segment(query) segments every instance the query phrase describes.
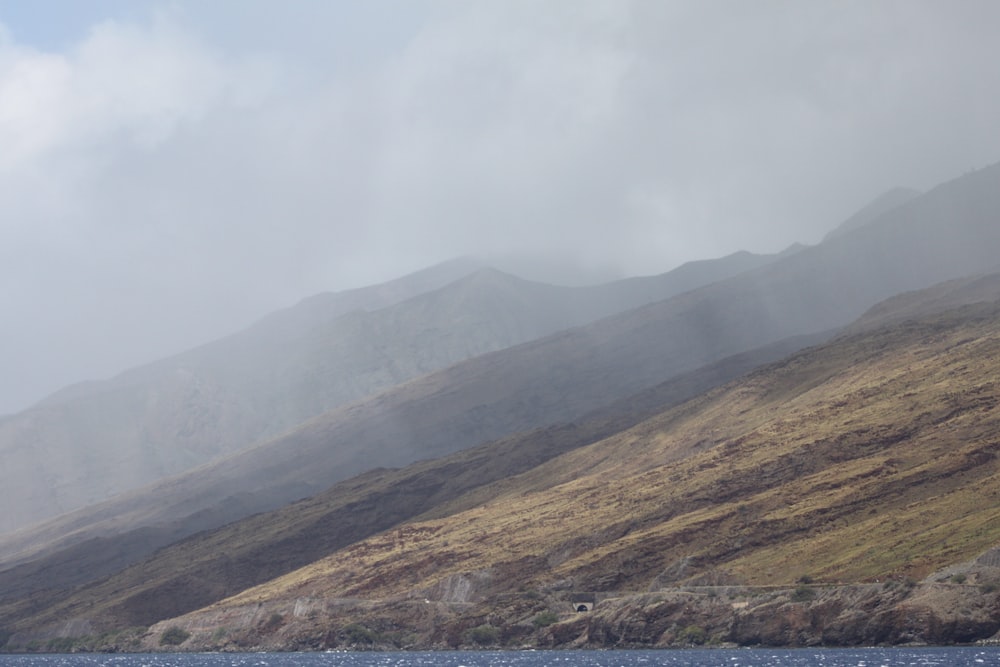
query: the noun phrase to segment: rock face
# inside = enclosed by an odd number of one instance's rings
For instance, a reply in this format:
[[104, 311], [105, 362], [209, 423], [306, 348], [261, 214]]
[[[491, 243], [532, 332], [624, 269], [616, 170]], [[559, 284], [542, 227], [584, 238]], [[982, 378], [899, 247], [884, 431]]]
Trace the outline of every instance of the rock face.
[[[506, 593], [470, 602], [467, 588], [457, 600], [448, 597], [410, 598], [374, 603], [353, 599], [300, 599], [292, 605], [253, 604], [201, 616], [199, 623], [177, 624], [165, 623], [154, 626], [141, 642], [142, 650], [162, 650], [161, 639], [170, 628], [182, 628], [187, 638], [179, 647], [185, 650], [320, 650], [334, 648], [432, 649], [497, 647], [574, 648], [655, 648], [705, 646], [780, 646], [791, 647], [969, 643], [989, 640], [1000, 628], [1000, 593], [984, 586], [931, 582], [918, 583], [894, 580], [885, 583], [843, 586], [799, 585], [793, 588], [694, 587], [631, 595], [598, 594], [592, 611], [577, 612], [570, 592]], [[451, 583], [468, 587], [472, 580]], [[489, 575], [476, 574], [481, 584]]]

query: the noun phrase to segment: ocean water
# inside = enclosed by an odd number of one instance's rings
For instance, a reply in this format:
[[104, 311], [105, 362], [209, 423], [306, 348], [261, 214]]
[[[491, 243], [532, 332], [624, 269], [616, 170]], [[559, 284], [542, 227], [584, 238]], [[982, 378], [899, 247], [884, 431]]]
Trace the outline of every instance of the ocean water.
[[123, 654], [29, 655], [0, 655], [0, 667], [409, 667], [655, 667], [659, 665], [697, 667], [882, 667], [915, 666], [966, 667], [1000, 666], [1000, 648], [962, 648], [785, 649], [771, 649], [620, 651], [500, 651], [402, 652], [263, 653], [235, 654]]

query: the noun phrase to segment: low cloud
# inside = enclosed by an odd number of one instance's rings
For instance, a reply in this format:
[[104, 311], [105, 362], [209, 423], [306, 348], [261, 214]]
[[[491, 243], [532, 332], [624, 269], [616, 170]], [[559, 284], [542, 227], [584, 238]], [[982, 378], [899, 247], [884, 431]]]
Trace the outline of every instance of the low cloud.
[[986, 83], [1000, 79], [1000, 54], [989, 29], [1000, 17], [1000, 6], [989, 2], [692, 3], [574, 2], [303, 3], [277, 12], [273, 3], [173, 3], [138, 16], [97, 16], [71, 45], [56, 50], [19, 39], [16, 24], [0, 32], [0, 256], [1, 362], [9, 379], [0, 389], [0, 412], [19, 408], [68, 382], [99, 377], [235, 330], [263, 314], [314, 292], [366, 284], [460, 254], [525, 256], [608, 275], [662, 272], [684, 261], [745, 249], [772, 253], [795, 241], [815, 242], [842, 218], [893, 185], [925, 188], [1000, 159], [997, 93]]

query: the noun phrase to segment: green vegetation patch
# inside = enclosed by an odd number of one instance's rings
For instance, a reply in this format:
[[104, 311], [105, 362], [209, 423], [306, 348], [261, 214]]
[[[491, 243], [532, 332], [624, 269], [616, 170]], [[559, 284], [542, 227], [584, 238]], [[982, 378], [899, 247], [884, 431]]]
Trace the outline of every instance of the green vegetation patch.
[[547, 610], [538, 613], [532, 620], [533, 625], [537, 628], [541, 628], [546, 627], [558, 621], [558, 616], [556, 613]]
[[500, 630], [495, 626], [488, 624], [484, 624], [470, 629], [467, 633], [467, 639], [472, 642], [480, 646], [485, 646], [494, 645], [498, 643], [500, 635]]
[[189, 632], [178, 626], [172, 626], [164, 631], [160, 638], [159, 642], [161, 646], [177, 646], [184, 643], [191, 635]]

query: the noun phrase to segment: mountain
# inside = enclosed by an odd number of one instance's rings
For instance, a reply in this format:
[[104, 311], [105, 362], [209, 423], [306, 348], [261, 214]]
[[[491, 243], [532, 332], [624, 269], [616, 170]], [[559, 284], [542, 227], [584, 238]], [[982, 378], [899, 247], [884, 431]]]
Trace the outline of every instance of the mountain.
[[[699, 390], [753, 366], [761, 357], [739, 358], [661, 385], [577, 423], [543, 429], [399, 470], [374, 470], [302, 502], [179, 542], [132, 568], [72, 593], [4, 601], [0, 616], [14, 643], [72, 632], [94, 635], [169, 616], [264, 580], [227, 600], [153, 626], [142, 646], [153, 649], [171, 628], [181, 628], [190, 648], [319, 648], [370, 643], [399, 647], [475, 646], [477, 627], [491, 644], [590, 647], [672, 645], [706, 641], [780, 645], [974, 641], [1000, 630], [1000, 521], [1000, 460], [994, 436], [1000, 423], [1000, 274], [957, 281], [877, 305], [831, 342], [800, 351], [705, 393]], [[909, 316], [878, 321], [900, 299], [906, 302]], [[586, 616], [574, 613], [574, 600], [596, 605]]]
[[[994, 222], [1000, 206], [1000, 168], [994, 167], [957, 179], [893, 209], [861, 227], [728, 279], [544, 338], [480, 356], [416, 378], [384, 392], [331, 410], [272, 440], [68, 520], [61, 528], [82, 531], [61, 546], [126, 530], [155, 532], [173, 524], [206, 528], [318, 492], [363, 470], [445, 455], [520, 431], [576, 421], [593, 411], [708, 364], [785, 338], [844, 326], [883, 298], [994, 267], [1000, 232]], [[772, 395], [768, 410], [775, 411], [824, 378], [813, 374], [804, 385], [789, 381], [789, 392]], [[436, 556], [407, 566], [412, 575], [441, 570]], [[738, 470], [730, 482], [755, 482], [771, 469]], [[631, 458], [627, 447], [602, 460], [611, 467]], [[703, 422], [693, 422], [707, 448], [716, 436]], [[713, 409], [720, 420], [740, 403], [732, 400]], [[392, 570], [378, 567], [388, 578], [369, 590], [380, 596]], [[578, 498], [575, 506], [590, 509], [591, 498]], [[559, 458], [561, 467], [567, 463], [583, 447]], [[512, 503], [531, 494], [526, 491], [504, 498]], [[620, 554], [609, 561], [621, 567], [629, 559]], [[715, 502], [720, 498], [704, 489], [696, 493]], [[887, 312], [906, 311], [903, 298]], [[655, 460], [674, 454], [658, 450], [649, 455]], [[443, 554], [445, 565], [466, 557]], [[933, 342], [933, 325], [919, 333]], [[456, 580], [458, 588], [472, 591], [475, 586]], [[506, 524], [514, 546], [519, 533]], [[691, 451], [681, 451], [677, 461], [690, 459]], [[770, 414], [754, 407], [755, 420]], [[872, 332], [852, 332], [860, 341]], [[621, 582], [632, 586], [644, 574]], [[522, 571], [534, 572], [530, 558]], [[21, 566], [30, 566], [31, 556], [21, 559]], [[642, 481], [623, 476], [626, 485]]]
[[[527, 428], [570, 422], [617, 399], [684, 372], [686, 364], [699, 365], [781, 332], [828, 324], [852, 311], [860, 312], [873, 293], [886, 292], [897, 296], [869, 311], [848, 331], [861, 337], [868, 328], [892, 325], [934, 307], [941, 309], [991, 296], [996, 277], [962, 279], [920, 294], [898, 294], [905, 286], [993, 261], [986, 249], [997, 245], [990, 214], [996, 207], [995, 168], [957, 180], [895, 210], [864, 227], [812, 248], [800, 249], [762, 268], [580, 328], [477, 358], [417, 379], [370, 399], [325, 414], [275, 441], [101, 508], [79, 524], [90, 529], [104, 521], [119, 527], [101, 535], [84, 529], [78, 543], [61, 542], [68, 550], [52, 551], [9, 572], [11, 580], [36, 581], [40, 573], [58, 573], [52, 564], [82, 563], [71, 555], [108, 553], [101, 547], [117, 544], [107, 536], [125, 532], [133, 557], [142, 551], [134, 542], [156, 545], [157, 532], [175, 537], [185, 533], [177, 525], [208, 527], [323, 489], [325, 484], [379, 464], [380, 453], [395, 461], [437, 456]], [[164, 601], [163, 592], [138, 591], [134, 614]], [[192, 590], [189, 584], [185, 584], [168, 578], [167, 590]], [[42, 596], [30, 601], [44, 608], [53, 601]], [[923, 258], [920, 274], [913, 272], [913, 261]], [[215, 587], [215, 595], [230, 591], [226, 584]], [[373, 520], [366, 523], [379, 528], [386, 523]], [[62, 532], [72, 532], [73, 525], [64, 523]], [[278, 559], [285, 568], [295, 559]], [[62, 584], [80, 583], [69, 576]]]
[[526, 281], [464, 260], [451, 262], [374, 287], [312, 297], [291, 308], [270, 315], [243, 332], [101, 382], [91, 382], [61, 391], [21, 414], [0, 419], [0, 452], [5, 462], [0, 481], [16, 506], [0, 517], [0, 532], [8, 531], [103, 500], [271, 438], [326, 411], [468, 358], [529, 340], [766, 264], [774, 258], [747, 253], [682, 267], [663, 275], [592, 288], [559, 287]]
[[[728, 359], [672, 380], [591, 413], [575, 423], [561, 424], [517, 434], [446, 457], [392, 470], [381, 468], [345, 481], [303, 501], [211, 531], [205, 531], [160, 550], [130, 568], [131, 555], [148, 549], [153, 533], [148, 526], [121, 534], [84, 541], [65, 549], [49, 551], [44, 557], [0, 572], [0, 626], [24, 623], [31, 609], [44, 609], [44, 618], [32, 621], [43, 625], [101, 607], [121, 626], [148, 625], [169, 616], [192, 610], [315, 561], [330, 552], [422, 514], [482, 502], [476, 490], [532, 468], [553, 457], [626, 429], [668, 406], [675, 405], [763, 363], [779, 358], [811, 341], [796, 338]], [[100, 579], [75, 592], [76, 586]], [[253, 541], [244, 541], [243, 536], [254, 535]]]
[[878, 301], [903, 292], [994, 267], [1000, 242], [1000, 227], [994, 223], [1000, 207], [1000, 166], [962, 177], [892, 210], [868, 225], [731, 278], [583, 326], [469, 360], [413, 380], [362, 401], [336, 408], [267, 443], [205, 466], [127, 501], [132, 513], [146, 521], [170, 521], [209, 511], [229, 520], [316, 493], [338, 481], [376, 466], [399, 466], [419, 459], [436, 457], [520, 431], [573, 420], [601, 406], [726, 357], [793, 336], [816, 333], [844, 326]]
[[376, 466], [399, 466], [418, 459], [435, 457], [522, 431], [577, 419], [592, 410], [718, 360], [790, 337], [829, 330], [846, 324], [882, 298], [994, 266], [1000, 235], [994, 219], [1000, 207], [1000, 166], [964, 176], [892, 210], [867, 225], [810, 248], [800, 249], [751, 271], [581, 327], [485, 355], [418, 378], [361, 401], [336, 408], [264, 444], [151, 487], [6, 539], [1, 547], [8, 565], [29, 560], [47, 549], [62, 549], [82, 541], [145, 528], [149, 534], [147, 550], [173, 539], [314, 494], [341, 480]]
[[839, 236], [868, 224], [887, 212], [900, 206], [919, 196], [921, 192], [908, 188], [897, 187], [885, 192], [828, 233], [824, 240]]
[[[1000, 293], [994, 299], [842, 335], [830, 343], [802, 351], [592, 444], [568, 452], [474, 493], [474, 502], [451, 504], [453, 511], [429, 515], [349, 545], [301, 569], [196, 612], [155, 625], [147, 636], [149, 648], [170, 628], [183, 629], [189, 647], [317, 648], [357, 644], [362, 635], [382, 645], [437, 647], [481, 644], [516, 646], [656, 646], [711, 641], [745, 644], [853, 644], [969, 641], [990, 637], [1000, 629], [1000, 493], [1000, 384]], [[594, 606], [591, 614], [574, 613], [574, 599]]]

